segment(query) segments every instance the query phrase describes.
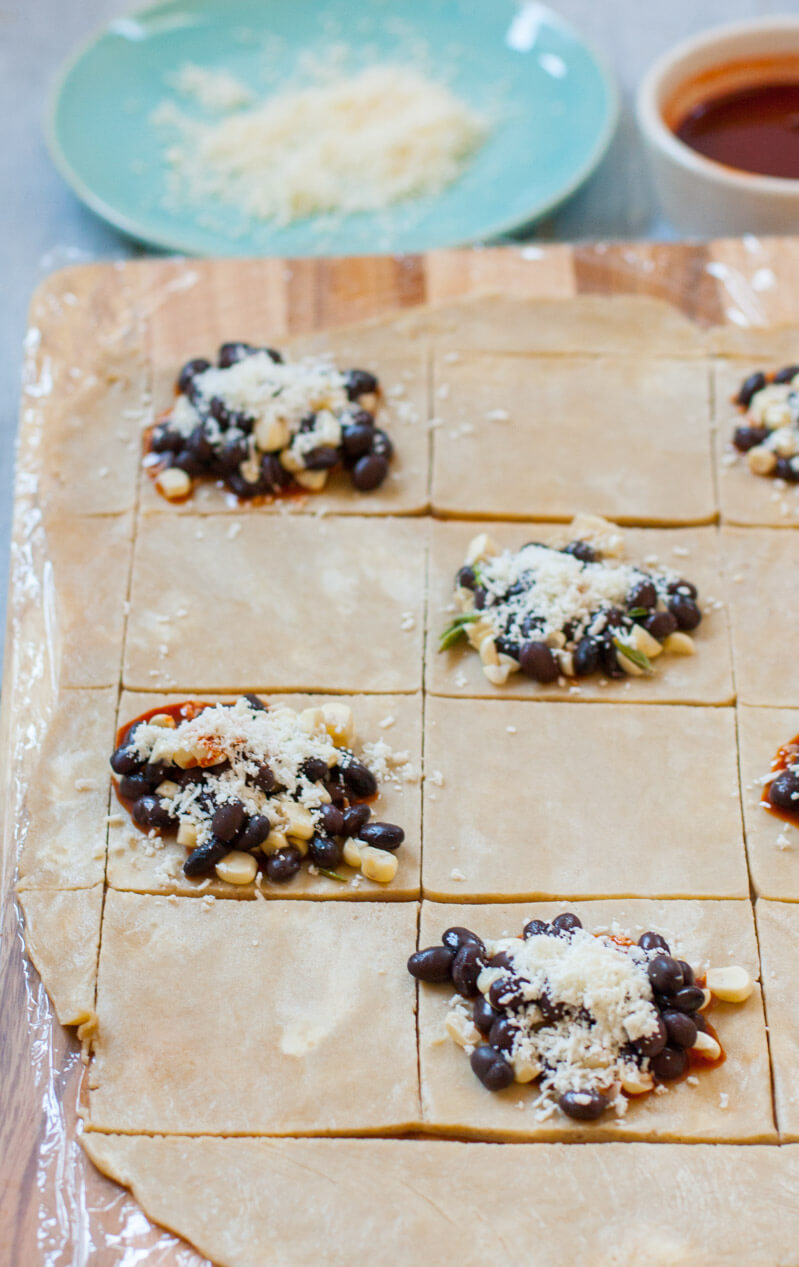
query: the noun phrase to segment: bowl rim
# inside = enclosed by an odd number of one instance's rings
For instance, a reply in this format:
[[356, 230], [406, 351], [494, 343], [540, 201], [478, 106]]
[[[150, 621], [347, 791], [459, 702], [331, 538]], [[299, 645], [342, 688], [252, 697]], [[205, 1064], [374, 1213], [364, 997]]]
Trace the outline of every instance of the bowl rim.
[[678, 138], [666, 124], [662, 116], [658, 98], [663, 79], [695, 54], [714, 46], [721, 40], [760, 33], [791, 33], [799, 37], [799, 15], [783, 14], [726, 23], [709, 28], [674, 45], [660, 56], [643, 76], [636, 93], [635, 112], [638, 126], [646, 142], [665, 155], [680, 167], [703, 180], [721, 186], [751, 193], [762, 193], [787, 201], [799, 198], [799, 178], [774, 177], [740, 170], [710, 159], [694, 150]]

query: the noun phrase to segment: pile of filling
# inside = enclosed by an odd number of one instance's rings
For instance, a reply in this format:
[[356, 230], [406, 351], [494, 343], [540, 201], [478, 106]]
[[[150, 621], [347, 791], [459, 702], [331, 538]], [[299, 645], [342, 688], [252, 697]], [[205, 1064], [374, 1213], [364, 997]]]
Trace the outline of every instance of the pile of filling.
[[779, 749], [771, 765], [771, 771], [764, 781], [761, 803], [765, 808], [799, 827], [799, 734]]
[[145, 462], [160, 492], [170, 500], [186, 500], [197, 477], [209, 476], [219, 480], [241, 499], [276, 496], [293, 488], [318, 493], [332, 471], [345, 467], [355, 488], [364, 492], [376, 489], [386, 478], [394, 448], [387, 434], [374, 423], [381, 395], [378, 380], [370, 371], [355, 369], [339, 371], [326, 359], [309, 358], [289, 363], [276, 351], [239, 342], [221, 345], [216, 368], [205, 359], [192, 359], [180, 370], [175, 404], [161, 415], [148, 435]]
[[246, 695], [230, 705], [187, 702], [152, 711], [122, 729], [111, 762], [120, 796], [141, 829], [157, 834], [174, 833], [189, 852], [182, 870], [193, 879], [213, 875], [232, 884], [249, 884], [262, 872], [274, 884], [294, 878], [305, 860], [323, 874], [344, 881], [335, 870], [342, 861], [372, 880], [388, 883], [397, 873], [396, 851], [405, 839], [401, 826], [372, 820], [369, 803], [379, 791], [374, 771], [353, 756], [354, 727], [351, 708], [335, 701], [299, 712], [285, 705], [268, 705], [255, 695]]
[[734, 448], [746, 455], [749, 468], [757, 475], [774, 477], [793, 484], [799, 483], [799, 365], [791, 365], [769, 374], [757, 372], [746, 377], [734, 401], [745, 415], [745, 422], [736, 428], [733, 438]]
[[590, 934], [573, 913], [562, 913], [549, 922], [534, 918], [525, 925], [522, 936], [488, 941], [462, 926], [446, 929], [440, 945], [416, 952], [408, 961], [408, 970], [421, 982], [451, 982], [456, 990], [446, 1022], [447, 1034], [470, 1055], [471, 1068], [487, 1090], [499, 1091], [515, 1083], [538, 1083], [534, 1106], [541, 1121], [558, 1110], [576, 1120], [593, 1121], [611, 1107], [622, 1116], [631, 1097], [645, 1094], [693, 1069], [722, 1061], [720, 1041], [704, 1016], [713, 998], [742, 1003], [752, 993], [753, 981], [744, 969], [732, 966], [708, 970], [702, 978], [687, 963], [672, 956], [667, 942], [658, 932], [645, 931], [636, 944], [618, 932]]
[[622, 561], [623, 536], [612, 524], [586, 517], [571, 526], [586, 528], [586, 534], [560, 548], [532, 541], [516, 551], [500, 550], [485, 533], [471, 541], [465, 564], [456, 575], [455, 600], [459, 612], [441, 636], [440, 649], [445, 651], [464, 636], [479, 653], [486, 678], [495, 685], [501, 685], [516, 670], [541, 683], [554, 683], [561, 679], [585, 677], [598, 672], [611, 679], [652, 674], [652, 661], [663, 652], [685, 655], [695, 653], [690, 633], [702, 620], [696, 585], [667, 569], [650, 570]]

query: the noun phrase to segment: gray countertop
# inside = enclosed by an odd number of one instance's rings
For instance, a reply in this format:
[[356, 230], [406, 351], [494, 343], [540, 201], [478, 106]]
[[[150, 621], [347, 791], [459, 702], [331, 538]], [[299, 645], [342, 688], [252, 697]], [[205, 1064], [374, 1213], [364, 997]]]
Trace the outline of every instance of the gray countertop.
[[[13, 439], [17, 422], [20, 359], [29, 292], [44, 275], [64, 265], [83, 261], [141, 254], [143, 250], [107, 226], [79, 203], [51, 165], [41, 133], [48, 83], [64, 57], [97, 26], [132, 7], [118, 0], [0, 0], [0, 116], [5, 120], [0, 155], [0, 224], [2, 295], [0, 310], [0, 594], [5, 596], [13, 462]], [[654, 207], [630, 106], [635, 86], [650, 63], [670, 45], [710, 25], [775, 11], [765, 0], [593, 0], [556, 0], [550, 5], [579, 28], [612, 65], [622, 89], [623, 111], [617, 135], [599, 171], [558, 213], [540, 226], [536, 237], [542, 240], [665, 238], [672, 236]], [[799, 13], [799, 0], [782, 0], [779, 11]], [[473, 0], [477, 3], [502, 3], [506, 0]]]

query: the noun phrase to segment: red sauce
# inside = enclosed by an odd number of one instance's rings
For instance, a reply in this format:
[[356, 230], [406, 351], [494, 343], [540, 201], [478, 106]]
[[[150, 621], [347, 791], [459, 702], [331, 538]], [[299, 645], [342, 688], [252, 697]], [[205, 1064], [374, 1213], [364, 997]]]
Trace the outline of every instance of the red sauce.
[[[115, 743], [115, 748], [121, 747], [128, 732], [137, 722], [148, 722], [153, 716], [167, 714], [175, 720], [176, 727], [183, 720], [191, 720], [211, 704], [205, 702], [191, 700], [153, 708], [126, 722], [118, 728]], [[119, 790], [119, 780], [115, 778], [113, 782], [114, 791], [118, 801], [129, 814], [133, 823], [139, 831], [146, 835], [149, 829], [140, 827], [135, 821], [132, 814], [133, 802], [122, 796]]]
[[[786, 770], [791, 764], [795, 764], [799, 747], [799, 734], [779, 749], [772, 763], [771, 772], [774, 777], [782, 771]], [[761, 805], [774, 816], [795, 826], [799, 826], [799, 807], [795, 813], [775, 806], [770, 802], [769, 793], [772, 780], [764, 786], [761, 796]]]
[[799, 79], [738, 88], [734, 91], [714, 96], [692, 108], [673, 129], [677, 137], [697, 152], [721, 164], [744, 171], [768, 176], [792, 179], [799, 179]]

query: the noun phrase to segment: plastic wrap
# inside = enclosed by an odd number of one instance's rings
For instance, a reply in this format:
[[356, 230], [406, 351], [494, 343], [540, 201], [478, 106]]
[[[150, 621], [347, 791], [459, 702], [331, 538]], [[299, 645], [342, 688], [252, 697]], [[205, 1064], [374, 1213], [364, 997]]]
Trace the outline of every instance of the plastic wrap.
[[[29, 788], [47, 774], [39, 759], [59, 692], [81, 684], [69, 679], [71, 630], [63, 624], [63, 600], [52, 562], [62, 516], [71, 513], [68, 491], [54, 520], [42, 505], [43, 451], [48, 443], [50, 411], [64, 394], [86, 392], [104, 389], [100, 366], [119, 391], [119, 365], [139, 365], [146, 379], [144, 327], [168, 294], [191, 298], [201, 265], [170, 263], [96, 266], [57, 274], [37, 294], [27, 338], [14, 523], [3, 701], [3, 749], [5, 764], [5, 830], [0, 875], [3, 897], [0, 954], [0, 1048], [5, 1053], [0, 1093], [0, 1151], [10, 1178], [7, 1194], [9, 1263], [53, 1267], [105, 1264], [195, 1267], [208, 1261], [150, 1221], [126, 1191], [102, 1177], [87, 1160], [78, 1142], [86, 1069], [78, 1039], [60, 1025], [38, 975], [24, 952], [22, 916], [14, 895], [19, 853], [27, 836]], [[339, 286], [347, 261], [313, 263], [315, 284], [326, 298], [320, 305], [307, 302], [309, 264], [265, 261], [268, 312], [291, 312], [290, 328], [297, 332], [358, 319], [422, 301], [450, 300], [459, 294], [493, 289], [556, 298], [580, 292], [638, 292], [665, 298], [704, 327], [719, 326], [727, 333], [711, 334], [709, 344], [745, 356], [767, 345], [756, 327], [799, 322], [799, 299], [793, 282], [799, 251], [796, 243], [748, 239], [695, 246], [646, 244], [507, 248], [440, 253], [434, 257], [368, 261], [369, 290]], [[142, 407], [132, 426], [140, 427], [147, 411], [139, 380], [129, 385]], [[79, 336], [67, 334], [74, 313]], [[98, 501], [98, 516], [109, 513]]]

